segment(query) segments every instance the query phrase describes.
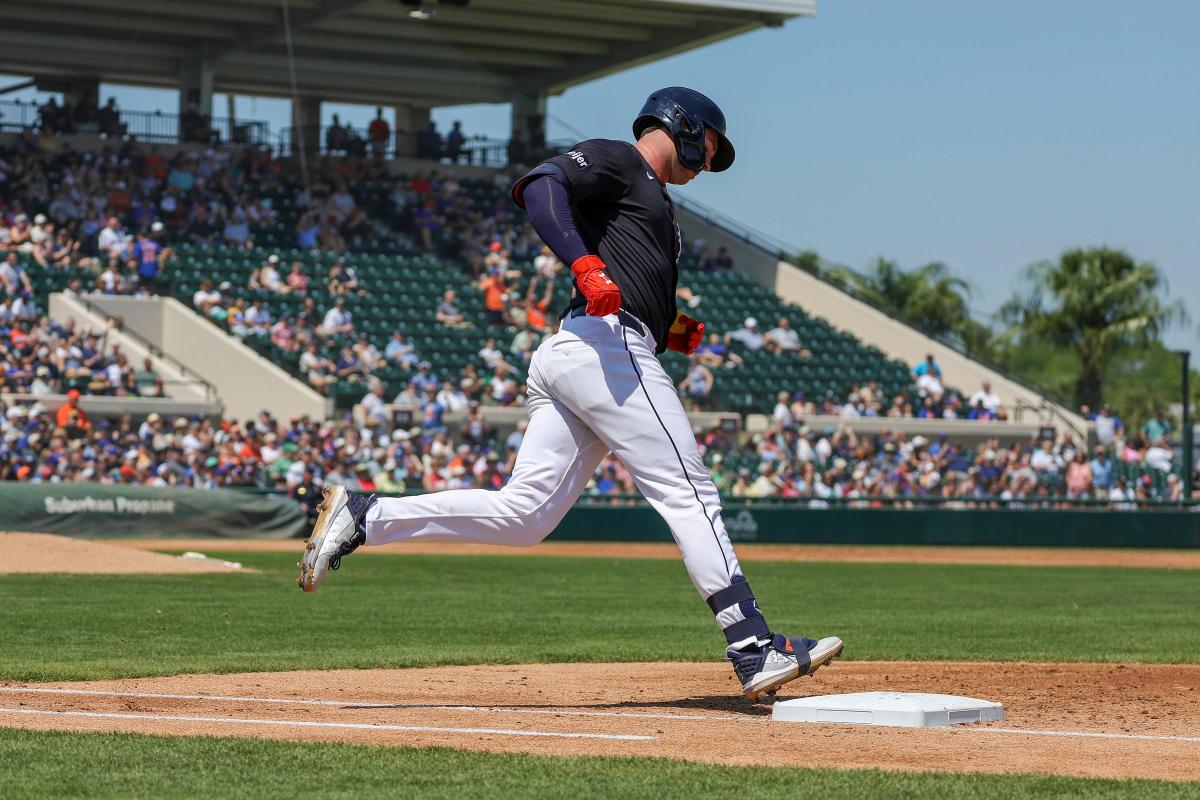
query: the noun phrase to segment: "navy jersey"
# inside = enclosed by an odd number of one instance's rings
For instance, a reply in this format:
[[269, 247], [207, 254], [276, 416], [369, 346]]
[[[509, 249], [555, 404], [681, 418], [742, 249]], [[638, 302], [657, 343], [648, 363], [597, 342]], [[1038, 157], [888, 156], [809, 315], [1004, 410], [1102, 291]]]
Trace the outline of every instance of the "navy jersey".
[[[596, 139], [579, 143], [568, 152], [548, 159], [516, 182], [512, 197], [523, 206], [521, 194], [528, 182], [541, 175], [558, 176], [568, 187], [574, 224], [589, 252], [598, 256], [607, 265], [607, 273], [621, 291], [622, 308], [647, 325], [657, 344], [658, 353], [664, 351], [668, 331], [676, 316], [675, 291], [678, 277], [677, 264], [680, 252], [680, 234], [675, 221], [674, 208], [666, 190], [634, 145], [623, 141]], [[576, 290], [567, 310], [586, 305], [584, 297]]]

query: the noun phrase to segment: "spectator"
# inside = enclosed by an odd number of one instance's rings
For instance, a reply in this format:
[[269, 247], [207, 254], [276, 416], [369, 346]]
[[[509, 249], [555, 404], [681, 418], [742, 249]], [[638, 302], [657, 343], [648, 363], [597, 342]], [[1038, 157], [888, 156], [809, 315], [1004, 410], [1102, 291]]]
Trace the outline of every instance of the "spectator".
[[1107, 447], [1113, 445], [1117, 439], [1123, 436], [1125, 427], [1122, 421], [1113, 415], [1108, 405], [1103, 404], [1094, 419], [1094, 425], [1096, 438], [1099, 443]]
[[325, 314], [318, 333], [326, 337], [352, 334], [354, 330], [352, 313], [346, 309], [345, 298], [337, 297], [334, 305]]
[[296, 226], [296, 246], [301, 249], [308, 250], [313, 250], [318, 247], [321, 228], [319, 214], [310, 211], [302, 214]]
[[85, 432], [91, 429], [91, 421], [85, 411], [79, 407], [79, 399], [82, 393], [76, 388], [70, 388], [67, 393], [67, 401], [57, 410], [55, 420], [59, 428], [67, 429], [68, 431]]
[[211, 279], [205, 278], [201, 280], [200, 287], [193, 295], [193, 307], [204, 316], [208, 317], [213, 307], [219, 306], [222, 302], [222, 297], [221, 293], [213, 288], [213, 283]]
[[98, 254], [105, 263], [122, 260], [126, 246], [126, 238], [118, 217], [113, 216], [108, 219], [107, 223], [99, 232], [97, 240]]
[[288, 275], [286, 281], [287, 290], [299, 294], [303, 294], [307, 292], [308, 282], [308, 276], [304, 273], [302, 261], [294, 261], [291, 266], [291, 270]]
[[[505, 311], [508, 298], [508, 288], [505, 283], [504, 272], [499, 268], [493, 268], [480, 280], [479, 287], [484, 296], [484, 316], [490, 326], [499, 326], [504, 324]], [[458, 321], [461, 322], [461, 314]]]
[[419, 132], [417, 138], [417, 158], [427, 160], [439, 160], [442, 155], [443, 146], [442, 139], [436, 128], [436, 123], [430, 119], [428, 126]]
[[[445, 153], [448, 159], [453, 163], [458, 163], [461, 155], [465, 155], [467, 164], [471, 164], [471, 156], [470, 151], [464, 151], [465, 140], [465, 136], [462, 131], [462, 122], [457, 120], [453, 122], [451, 131], [447, 134], [445, 148]], [[429, 141], [431, 146], [435, 140], [430, 136]]]
[[222, 237], [225, 242], [238, 246], [246, 246], [250, 239], [250, 231], [248, 222], [244, 212], [240, 207], [231, 212], [226, 214], [225, 224], [222, 233]]
[[391, 421], [389, 412], [384, 397], [384, 386], [380, 383], [375, 383], [361, 402], [365, 418], [372, 421], [381, 428], [390, 425]]
[[701, 344], [696, 350], [696, 354], [702, 364], [712, 369], [723, 367], [731, 368], [743, 364], [743, 359], [737, 354], [732, 352], [717, 333], [713, 332], [708, 335], [707, 342]]
[[784, 353], [790, 353], [805, 358], [810, 358], [812, 354], [809, 350], [802, 348], [797, 333], [790, 326], [789, 320], [785, 317], [779, 317], [776, 327], [767, 332], [764, 337], [764, 345], [768, 351], [775, 354]]
[[258, 283], [260, 287], [275, 293], [281, 293], [286, 292], [288, 288], [284, 283], [278, 269], [280, 261], [279, 255], [271, 254], [259, 271], [258, 276]]
[[968, 401], [968, 406], [973, 410], [981, 405], [989, 414], [988, 419], [996, 419], [999, 415], [1001, 402], [999, 396], [993, 392], [990, 382], [985, 380], [981, 385], [981, 389], [974, 393]]
[[517, 386], [516, 381], [512, 379], [509, 373], [509, 367], [503, 363], [499, 363], [494, 369], [492, 376], [486, 382], [484, 400], [485, 404], [504, 406], [510, 406], [517, 403]]
[[120, 122], [119, 110], [114, 97], [110, 97], [104, 106], [97, 111], [97, 121], [99, 132], [103, 135], [110, 137], [119, 137], [124, 135], [127, 129], [125, 125]]
[[935, 360], [933, 354], [927, 354], [924, 361], [915, 366], [912, 371], [912, 376], [921, 394], [931, 397], [935, 403], [940, 402], [945, 390], [942, 380], [942, 370]]
[[387, 368], [387, 362], [383, 355], [370, 341], [367, 333], [361, 333], [352, 348], [357, 359], [368, 373]]
[[331, 361], [320, 354], [315, 343], [309, 343], [299, 361], [299, 367], [306, 376], [310, 385], [322, 392], [327, 391], [329, 387], [336, 383], [338, 379], [335, 366]]
[[437, 375], [432, 372], [431, 362], [425, 361], [418, 362], [417, 372], [410, 380], [411, 386], [412, 384], [418, 393], [424, 393], [425, 389], [432, 386], [436, 392], [439, 382]]
[[1092, 484], [1099, 496], [1106, 494], [1113, 485], [1114, 469], [1113, 462], [1109, 457], [1107, 449], [1102, 445], [1097, 445], [1094, 450], [1094, 457], [1089, 463]]
[[1091, 468], [1084, 450], [1077, 450], [1067, 469], [1066, 477], [1067, 497], [1071, 499], [1081, 499], [1086, 498], [1091, 494], [1093, 477]]
[[[157, 294], [159, 277], [163, 261], [164, 251], [160, 242], [156, 239], [143, 233], [139, 233], [133, 248], [133, 259], [136, 265], [137, 283], [140, 290], [152, 294]], [[153, 233], [162, 233], [162, 223], [156, 222], [157, 229]]]
[[347, 145], [348, 137], [346, 129], [341, 125], [338, 114], [332, 115], [332, 122], [326, 131], [325, 144], [327, 153], [345, 153]]
[[726, 345], [737, 342], [748, 351], [754, 352], [763, 348], [765, 338], [758, 328], [756, 319], [748, 316], [744, 321], [742, 328], [726, 334], [724, 341]]
[[144, 397], [160, 397], [164, 396], [162, 379], [154, 368], [150, 358], [145, 358], [141, 369], [135, 372], [133, 377], [138, 395]]
[[1173, 453], [1165, 436], [1152, 440], [1143, 457], [1144, 463], [1150, 468], [1164, 472], [1170, 472], [1172, 467]]
[[536, 274], [550, 281], [554, 279], [558, 273], [564, 266], [560, 260], [554, 255], [552, 250], [547, 246], [543, 245], [533, 262]]
[[712, 395], [714, 380], [711, 371], [701, 363], [694, 355], [689, 361], [688, 371], [678, 385], [685, 399], [691, 400], [694, 406], [701, 407], [706, 406]]
[[489, 337], [477, 355], [481, 358], [487, 368], [494, 371], [498, 366], [502, 365], [509, 369], [513, 367], [503, 359], [503, 354], [496, 346], [496, 341], [494, 337]]
[[388, 361], [399, 364], [404, 370], [410, 370], [416, 362], [418, 357], [413, 346], [403, 331], [397, 330], [385, 348], [385, 356]]
[[32, 284], [25, 269], [21, 264], [17, 253], [9, 251], [3, 264], [0, 264], [0, 281], [6, 294], [10, 297], [17, 296], [23, 292], [32, 293]]
[[1063, 466], [1061, 456], [1053, 451], [1054, 442], [1049, 439], [1043, 439], [1030, 458], [1029, 465], [1036, 471], [1056, 475], [1060, 472]]
[[371, 122], [368, 128], [368, 138], [372, 154], [377, 157], [383, 157], [386, 153], [391, 135], [390, 125], [383, 117], [383, 107], [377, 107], [375, 117]]
[[437, 321], [448, 327], [469, 327], [461, 311], [455, 303], [456, 297], [455, 292], [451, 290], [446, 290], [443, 295], [442, 301], [436, 309], [435, 314]]
[[1170, 421], [1166, 419], [1162, 408], [1156, 409], [1154, 417], [1146, 421], [1143, 425], [1141, 431], [1148, 442], [1154, 442], [1167, 436], [1172, 432], [1172, 427]]
[[[553, 296], [554, 287], [552, 281], [547, 278], [545, 291], [540, 299], [535, 300], [538, 279], [536, 275], [531, 281], [524, 300], [524, 308], [525, 324], [529, 330], [540, 334], [545, 333], [549, 330], [549, 326], [547, 316]], [[532, 345], [536, 347], [536, 340]]]

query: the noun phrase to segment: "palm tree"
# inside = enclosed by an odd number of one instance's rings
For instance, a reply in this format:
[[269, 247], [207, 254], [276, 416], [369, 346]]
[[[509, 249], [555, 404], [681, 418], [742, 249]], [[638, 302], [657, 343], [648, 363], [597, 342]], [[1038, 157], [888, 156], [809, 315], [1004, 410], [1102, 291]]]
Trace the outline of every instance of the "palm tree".
[[972, 289], [966, 281], [953, 275], [945, 264], [936, 261], [911, 270], [905, 270], [894, 261], [881, 258], [876, 260], [867, 273], [859, 273], [844, 267], [835, 267], [826, 274], [826, 279], [888, 314], [937, 336], [952, 336], [960, 340], [970, 352], [978, 353], [987, 350], [990, 333], [986, 327], [971, 317], [968, 305]]
[[1005, 306], [1001, 314], [1013, 323], [1021, 338], [1039, 339], [1071, 350], [1079, 359], [1080, 371], [1075, 381], [1076, 402], [1094, 407], [1103, 401], [1103, 370], [1123, 348], [1145, 347], [1158, 340], [1160, 334], [1174, 324], [1186, 322], [1187, 316], [1181, 301], [1166, 303], [1158, 294], [1165, 288], [1165, 281], [1156, 267], [1148, 262], [1137, 262], [1124, 251], [1102, 247], [1066, 251], [1056, 263], [1042, 262], [1028, 267], [1027, 278], [1031, 284], [1030, 295], [1023, 300], [1016, 299]]

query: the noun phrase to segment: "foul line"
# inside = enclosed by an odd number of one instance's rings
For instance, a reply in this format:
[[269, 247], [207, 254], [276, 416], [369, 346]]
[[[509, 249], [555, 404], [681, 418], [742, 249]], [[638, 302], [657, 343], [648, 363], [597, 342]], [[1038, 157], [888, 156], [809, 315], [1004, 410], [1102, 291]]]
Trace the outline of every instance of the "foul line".
[[346, 701], [292, 698], [270, 698], [251, 696], [235, 696], [79, 689], [36, 687], [0, 687], [0, 692], [20, 694], [24, 693], [154, 699], [198, 700], [216, 702], [236, 702], [338, 707], [345, 709], [386, 709], [509, 713], [554, 716], [607, 717], [642, 719], [658, 719], [692, 721], [761, 721], [759, 717], [700, 715], [683, 715], [658, 713], [587, 711], [458, 705], [401, 704], [384, 701]]
[[1064, 731], [1031, 729], [999, 728], [965, 728], [961, 730], [980, 733], [1016, 734], [1067, 737], [1076, 737], [1133, 740], [1170, 741], [1200, 743], [1200, 737], [1099, 732]]
[[367, 723], [348, 723], [321, 721], [299, 721], [241, 718], [105, 712], [69, 711], [0, 707], [0, 714], [18, 714], [63, 717], [76, 717], [106, 719], [193, 722], [311, 728], [333, 728], [337, 729], [497, 735], [578, 739], [593, 739], [635, 741], [656, 740], [657, 736], [592, 733], [573, 733], [483, 728], [461, 728], [426, 726], [413, 726]]
[[[400, 704], [384, 701], [346, 701], [317, 699], [146, 692], [39, 687], [0, 686], [0, 693], [70, 695], [144, 699], [187, 700], [336, 707], [349, 710], [388, 709], [423, 711], [482, 712], [513, 714], [691, 721], [727, 721], [761, 723], [768, 719], [764, 717], [721, 715], [694, 715], [636, 712], [587, 711], [458, 705]], [[928, 730], [1044, 736], [1200, 743], [1200, 737], [1034, 729], [971, 727], [957, 725], [923, 729]], [[462, 732], [484, 732], [489, 729], [436, 728], [363, 723], [307, 723], [279, 721], [260, 721], [264, 724], [310, 725], [395, 730]], [[493, 733], [512, 733], [520, 735], [630, 739], [655, 739], [655, 736], [624, 736], [600, 734], [529, 733], [520, 731], [492, 730]], [[239, 721], [235, 718], [210, 718], [158, 717], [146, 716], [150, 718], [204, 721], [209, 719]], [[0, 712], [20, 713], [21, 710], [0, 708]], [[40, 713], [52, 714], [85, 713], [45, 711]], [[86, 713], [103, 716], [99, 711]]]

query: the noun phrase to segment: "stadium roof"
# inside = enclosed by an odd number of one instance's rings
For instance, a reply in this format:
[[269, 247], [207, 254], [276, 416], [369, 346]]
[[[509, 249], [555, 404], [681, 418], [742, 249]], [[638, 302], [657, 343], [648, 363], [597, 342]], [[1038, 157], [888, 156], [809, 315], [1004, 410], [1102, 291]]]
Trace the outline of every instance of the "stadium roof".
[[214, 90], [250, 95], [291, 96], [290, 68], [285, 37], [285, 14], [290, 22], [299, 94], [339, 101], [440, 106], [474, 102], [509, 102], [514, 92], [544, 90], [554, 94], [576, 84], [764, 26], [777, 26], [793, 16], [814, 14], [816, 0], [468, 0], [423, 0], [434, 16], [423, 20], [410, 15], [422, 0], [36, 0], [0, 0], [0, 70], [42, 78], [98, 77], [101, 81], [171, 87], [179, 86], [181, 62], [203, 54], [214, 66]]

